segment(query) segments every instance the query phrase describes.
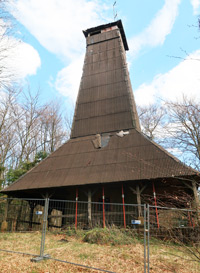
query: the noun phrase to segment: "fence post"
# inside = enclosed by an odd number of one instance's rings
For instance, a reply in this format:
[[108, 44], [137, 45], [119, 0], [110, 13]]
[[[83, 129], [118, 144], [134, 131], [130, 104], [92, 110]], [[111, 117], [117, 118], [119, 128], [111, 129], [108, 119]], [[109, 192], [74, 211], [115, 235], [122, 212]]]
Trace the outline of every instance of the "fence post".
[[149, 273], [150, 271], [150, 213], [149, 204], [147, 204], [147, 233], [148, 231], [147, 236], [147, 260], [148, 268], [147, 272]]
[[47, 222], [48, 214], [49, 202], [49, 198], [46, 198], [45, 200], [44, 215], [43, 220], [42, 233], [41, 244], [40, 253], [40, 257], [43, 257], [44, 255], [45, 240], [46, 232]]
[[44, 255], [45, 239], [46, 234], [47, 222], [48, 217], [49, 203], [49, 198], [46, 198], [45, 201], [44, 212], [43, 216], [42, 233], [41, 241], [40, 252], [40, 256], [36, 257], [31, 259], [32, 262], [38, 262], [45, 259], [49, 259], [50, 257], [51, 256], [47, 254], [45, 255]]
[[144, 204], [144, 273], [146, 273], [146, 204]]

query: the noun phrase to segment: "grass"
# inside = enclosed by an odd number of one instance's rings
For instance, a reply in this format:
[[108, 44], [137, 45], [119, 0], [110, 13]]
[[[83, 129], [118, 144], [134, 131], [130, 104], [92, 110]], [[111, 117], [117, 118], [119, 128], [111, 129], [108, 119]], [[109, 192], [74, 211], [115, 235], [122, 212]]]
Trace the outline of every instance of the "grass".
[[[97, 228], [91, 231], [76, 230], [70, 229], [59, 234], [48, 232], [46, 236], [45, 253], [51, 254], [51, 257], [58, 259], [104, 269], [119, 273], [142, 273], [144, 267], [143, 260], [144, 250], [142, 240], [137, 238], [131, 230], [105, 229], [99, 229]], [[0, 251], [0, 273], [7, 273], [55, 273], [99, 272], [96, 270], [91, 270], [52, 260], [45, 260], [39, 263], [30, 262], [31, 256], [7, 253]], [[200, 266], [196, 263], [188, 261], [178, 257], [180, 248], [175, 251], [170, 246], [159, 243], [159, 240], [154, 240], [150, 247], [151, 254], [150, 259], [151, 273], [158, 272], [196, 273], [200, 272]], [[0, 233], [0, 248], [5, 249], [35, 254], [39, 254], [41, 235], [38, 231], [33, 233]]]
[[116, 245], [127, 245], [135, 243], [136, 241], [133, 236], [133, 235], [128, 233], [124, 230], [122, 230], [115, 228], [110, 229], [106, 228], [102, 229], [103, 228], [95, 228], [91, 230], [85, 233], [85, 234], [83, 237], [83, 241], [88, 243], [104, 245], [106, 244], [115, 246]]

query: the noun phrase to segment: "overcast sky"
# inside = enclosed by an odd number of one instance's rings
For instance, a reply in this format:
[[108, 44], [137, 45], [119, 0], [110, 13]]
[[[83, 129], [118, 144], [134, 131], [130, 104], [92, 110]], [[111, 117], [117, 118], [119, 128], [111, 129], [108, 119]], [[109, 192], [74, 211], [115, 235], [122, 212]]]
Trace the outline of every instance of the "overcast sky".
[[[131, 80], [137, 105], [147, 105], [163, 98], [173, 100], [181, 97], [182, 93], [200, 97], [200, 33], [198, 29], [198, 16], [200, 12], [200, 0], [161, 0], [157, 1], [141, 0], [118, 0], [114, 10], [123, 23], [129, 46], [127, 54]], [[12, 0], [10, 7], [10, 13], [19, 21], [18, 34], [22, 41], [15, 49], [15, 58], [11, 58], [10, 63], [18, 72], [18, 79], [29, 83], [32, 89], [40, 87], [43, 100], [60, 97], [68, 103], [75, 102], [81, 77], [85, 47], [85, 40], [82, 30], [113, 21], [113, 1], [103, 0], [88, 1], [82, 0]]]

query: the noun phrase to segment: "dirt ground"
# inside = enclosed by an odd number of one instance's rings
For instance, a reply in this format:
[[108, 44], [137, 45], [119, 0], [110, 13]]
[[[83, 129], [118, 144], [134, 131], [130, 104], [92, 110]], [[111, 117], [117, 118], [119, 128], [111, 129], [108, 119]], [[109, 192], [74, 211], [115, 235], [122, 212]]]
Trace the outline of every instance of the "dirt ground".
[[[144, 248], [141, 242], [134, 243], [136, 244], [115, 246], [109, 245], [99, 245], [86, 243], [72, 236], [67, 238], [65, 235], [57, 235], [48, 233], [46, 237], [45, 254], [49, 254], [52, 258], [102, 269], [118, 273], [140, 273], [144, 272]], [[41, 235], [38, 231], [34, 233], [0, 233], [0, 272], [5, 273], [55, 273], [100, 272], [102, 271], [87, 269], [82, 267], [69, 264], [51, 259], [41, 261], [40, 263], [31, 262], [32, 255], [16, 254], [3, 251], [1, 250], [10, 250], [33, 254], [39, 254], [40, 250]], [[190, 262], [186, 256], [174, 250], [155, 245], [151, 245], [150, 250], [150, 272], [161, 272], [200, 273], [200, 264], [194, 262]]]

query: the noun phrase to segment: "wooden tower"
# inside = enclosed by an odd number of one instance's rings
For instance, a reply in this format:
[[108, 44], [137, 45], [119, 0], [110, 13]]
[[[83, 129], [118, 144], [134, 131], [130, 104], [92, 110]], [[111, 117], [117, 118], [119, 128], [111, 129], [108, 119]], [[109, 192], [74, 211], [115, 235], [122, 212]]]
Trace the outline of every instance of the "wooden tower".
[[[142, 134], [141, 131], [126, 62], [126, 52], [128, 46], [121, 20], [115, 22], [88, 29], [83, 32], [86, 38], [86, 51], [83, 69], [73, 122], [71, 134], [71, 138], [57, 150], [30, 171], [7, 188], [2, 191], [10, 196], [25, 197], [35, 197], [48, 196], [59, 199], [74, 199], [76, 188], [91, 193], [91, 189], [96, 189], [97, 193], [93, 200], [98, 201], [98, 190], [103, 185], [109, 194], [111, 202], [120, 202], [117, 191], [123, 183], [127, 198], [126, 202], [132, 203], [140, 202], [140, 194], [145, 186], [152, 194], [152, 181], [156, 183], [156, 188], [161, 191], [168, 190], [168, 185], [174, 185], [181, 184], [184, 179], [197, 176], [197, 172], [183, 164], [165, 150]], [[83, 193], [82, 199], [86, 198]]]

